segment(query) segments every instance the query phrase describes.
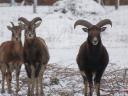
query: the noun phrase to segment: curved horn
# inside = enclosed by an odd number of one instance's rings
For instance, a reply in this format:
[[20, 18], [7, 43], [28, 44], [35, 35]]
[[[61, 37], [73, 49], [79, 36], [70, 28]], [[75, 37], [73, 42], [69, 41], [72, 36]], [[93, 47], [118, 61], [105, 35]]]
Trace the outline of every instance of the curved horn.
[[107, 19], [105, 19], [96, 24], [97, 27], [101, 27], [105, 25], [110, 24], [112, 27], [112, 23], [111, 20]]
[[38, 22], [36, 21], [41, 21], [43, 20], [39, 17], [34, 18], [31, 22], [32, 24]]
[[85, 20], [77, 20], [74, 25], [74, 29], [77, 25], [82, 25], [88, 28], [91, 28], [93, 25], [89, 22]]
[[29, 22], [26, 18], [22, 17], [21, 16], [18, 20], [18, 21], [22, 21], [23, 23], [28, 24]]
[[9, 22], [13, 25], [11, 26], [14, 27], [15, 26], [13, 22]]

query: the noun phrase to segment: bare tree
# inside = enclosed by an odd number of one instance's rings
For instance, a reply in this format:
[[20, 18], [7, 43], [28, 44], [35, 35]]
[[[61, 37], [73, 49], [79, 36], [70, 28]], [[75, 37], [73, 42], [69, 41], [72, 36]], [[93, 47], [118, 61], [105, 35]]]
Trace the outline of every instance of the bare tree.
[[37, 13], [37, 8], [36, 10], [37, 6], [37, 0], [33, 0], [33, 13]]
[[93, 0], [97, 2], [99, 1], [97, 0]]
[[115, 8], [116, 10], [119, 9], [120, 1], [121, 0], [116, 0], [115, 4]]
[[15, 4], [15, 0], [11, 0], [11, 6], [14, 6]]
[[96, 2], [100, 4], [100, 5], [104, 5], [103, 0], [93, 0]]
[[103, 0], [97, 0], [100, 5], [101, 3], [101, 1]]

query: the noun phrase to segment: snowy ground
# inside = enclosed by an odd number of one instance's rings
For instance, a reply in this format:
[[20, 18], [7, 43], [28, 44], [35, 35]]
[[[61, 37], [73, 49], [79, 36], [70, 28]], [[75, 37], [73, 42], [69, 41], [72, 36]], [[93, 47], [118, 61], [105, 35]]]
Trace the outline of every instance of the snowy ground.
[[[113, 24], [112, 29], [109, 25], [108, 28], [105, 32], [102, 33], [102, 39], [105, 46], [106, 46], [109, 53], [110, 59], [109, 65], [106, 70], [105, 74], [109, 73], [109, 71], [115, 71], [113, 70], [128, 68], [128, 60], [126, 59], [128, 56], [128, 50], [127, 52], [128, 46], [128, 34], [127, 30], [128, 26], [128, 18], [127, 20], [128, 12], [128, 6], [121, 6], [119, 10], [114, 10], [114, 7], [107, 7], [103, 8], [97, 4], [90, 2], [92, 3], [87, 3], [87, 6], [85, 12], [83, 7], [82, 5], [83, 14], [76, 12], [79, 12], [79, 10], [74, 11], [77, 13], [72, 13], [68, 7], [64, 6], [61, 8], [56, 5], [54, 7], [44, 6], [45, 7], [39, 6], [37, 10], [37, 14], [33, 14], [32, 11], [32, 7], [30, 6], [24, 6], [26, 7], [21, 6], [7, 7], [9, 6], [1, 7], [0, 8], [0, 44], [4, 41], [9, 40], [10, 38], [11, 33], [7, 30], [6, 26], [9, 25], [11, 20], [17, 24], [17, 19], [22, 16], [26, 17], [30, 20], [35, 17], [38, 16], [42, 18], [43, 20], [41, 25], [37, 30], [37, 35], [42, 37], [45, 39], [50, 51], [50, 58], [48, 70], [46, 72], [44, 77], [45, 77], [44, 83], [45, 85], [46, 96], [59, 96], [83, 96], [82, 94], [83, 82], [81, 77], [78, 71], [78, 69], [75, 58], [76, 58], [80, 44], [86, 40], [87, 34], [88, 33], [84, 33], [81, 29], [81, 26], [78, 26], [74, 31], [73, 25], [76, 20], [80, 19], [84, 19], [89, 21], [95, 24], [99, 21], [103, 19], [108, 18], [112, 20]], [[25, 96], [26, 92], [26, 75], [23, 67], [22, 69], [21, 76], [21, 86], [22, 84], [21, 90], [19, 93], [21, 96]], [[121, 91], [121, 94], [117, 94], [118, 92], [113, 93], [113, 95], [108, 95], [111, 96], [124, 96], [128, 95], [122, 91], [122, 87], [117, 91]], [[60, 82], [56, 84], [55, 85], [50, 83], [53, 81], [50, 81], [53, 75], [55, 75], [55, 79]], [[1, 94], [0, 96], [14, 96], [14, 94], [11, 95], [7, 94]], [[94, 8], [90, 9], [90, 4], [94, 4]], [[13, 80], [13, 88], [15, 88], [15, 80]], [[61, 13], [65, 10], [62, 9], [64, 8], [66, 9], [67, 13]], [[24, 42], [24, 35], [22, 35], [22, 39]], [[88, 13], [87, 7], [90, 11]], [[58, 10], [59, 8], [63, 10]], [[69, 69], [66, 71], [64, 70]], [[100, 7], [95, 7], [98, 6]], [[53, 11], [55, 10], [56, 12]], [[70, 74], [65, 74], [68, 73]], [[63, 77], [66, 76], [68, 77]]]

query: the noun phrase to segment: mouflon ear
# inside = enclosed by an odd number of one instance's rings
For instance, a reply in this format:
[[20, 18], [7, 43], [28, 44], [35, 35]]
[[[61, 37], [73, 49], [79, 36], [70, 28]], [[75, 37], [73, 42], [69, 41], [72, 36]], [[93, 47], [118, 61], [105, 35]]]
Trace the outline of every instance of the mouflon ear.
[[11, 32], [12, 28], [11, 26], [7, 26], [8, 30], [10, 30]]
[[106, 29], [106, 27], [101, 27], [101, 32], [104, 32]]
[[88, 28], [82, 28], [84, 32], [88, 32]]

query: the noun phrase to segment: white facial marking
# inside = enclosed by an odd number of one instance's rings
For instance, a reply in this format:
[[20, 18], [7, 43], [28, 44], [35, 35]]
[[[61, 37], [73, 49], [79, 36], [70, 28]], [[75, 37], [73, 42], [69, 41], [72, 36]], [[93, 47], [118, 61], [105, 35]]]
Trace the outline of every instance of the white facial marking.
[[32, 39], [34, 37], [34, 33], [33, 35], [30, 31], [27, 35], [26, 33], [27, 38]]
[[97, 45], [98, 44], [98, 40], [97, 37], [94, 37], [92, 43], [93, 45]]

